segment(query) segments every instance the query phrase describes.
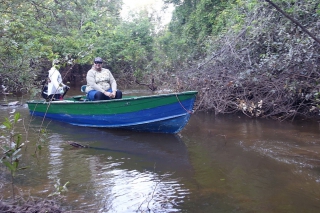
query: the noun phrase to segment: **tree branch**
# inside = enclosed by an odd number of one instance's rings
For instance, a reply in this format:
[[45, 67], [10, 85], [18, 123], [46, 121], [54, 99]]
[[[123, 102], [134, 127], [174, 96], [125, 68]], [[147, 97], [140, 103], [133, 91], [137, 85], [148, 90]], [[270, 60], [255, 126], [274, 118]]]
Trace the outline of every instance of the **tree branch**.
[[318, 43], [319, 46], [320, 44], [320, 40], [310, 32], [303, 26], [297, 21], [291, 17], [287, 14], [275, 4], [270, 0], [264, 0], [267, 2], [272, 5], [275, 9], [286, 17], [290, 20], [295, 24], [298, 26], [306, 33]]

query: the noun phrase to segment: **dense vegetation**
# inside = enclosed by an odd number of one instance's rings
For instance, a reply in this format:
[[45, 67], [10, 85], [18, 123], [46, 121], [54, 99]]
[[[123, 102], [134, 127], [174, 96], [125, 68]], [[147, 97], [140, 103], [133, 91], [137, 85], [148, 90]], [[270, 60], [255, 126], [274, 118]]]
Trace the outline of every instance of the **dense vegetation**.
[[[241, 111], [250, 116], [257, 116], [277, 118], [281, 120], [290, 118], [294, 118], [298, 115], [313, 116], [318, 114], [319, 92], [319, 55], [320, 45], [290, 20], [265, 1], [253, 1], [249, 0], [231, 3], [229, 7], [220, 13], [220, 17], [214, 20], [226, 23], [226, 27], [220, 32], [218, 28], [212, 33], [212, 37], [204, 41], [207, 50], [206, 59], [198, 60], [191, 70], [183, 71], [182, 80], [189, 83], [189, 87], [202, 91], [201, 108], [212, 109], [217, 113], [231, 113]], [[320, 27], [319, 23], [319, 1], [274, 1], [287, 14], [297, 20], [314, 35], [318, 35]]]
[[[320, 29], [320, 6], [318, 0], [275, 0], [271, 1], [285, 13], [280, 12], [266, 0], [163, 0], [167, 4], [173, 4], [175, 8], [172, 20], [167, 28], [159, 28], [158, 15], [145, 11], [133, 15], [130, 20], [123, 20], [120, 16], [122, 1], [116, 0], [103, 1], [99, 0], [81, 0], [61, 1], [36, 0], [30, 1], [11, 0], [13, 1], [1, 1], [0, 12], [0, 48], [0, 69], [1, 83], [11, 91], [37, 92], [41, 72], [45, 71], [50, 67], [50, 63], [55, 57], [65, 62], [63, 70], [70, 80], [75, 79], [73, 75], [80, 74], [84, 66], [92, 63], [92, 58], [98, 55], [105, 59], [113, 72], [123, 79], [122, 84], [129, 84], [136, 80], [148, 82], [153, 77], [160, 88], [170, 87], [179, 90], [199, 90], [197, 109], [213, 110], [217, 113], [227, 113], [242, 112], [249, 116], [274, 118], [283, 120], [301, 115], [311, 117], [319, 114], [319, 106], [320, 88], [319, 83], [320, 45], [317, 41]], [[288, 19], [284, 13], [293, 19]]]

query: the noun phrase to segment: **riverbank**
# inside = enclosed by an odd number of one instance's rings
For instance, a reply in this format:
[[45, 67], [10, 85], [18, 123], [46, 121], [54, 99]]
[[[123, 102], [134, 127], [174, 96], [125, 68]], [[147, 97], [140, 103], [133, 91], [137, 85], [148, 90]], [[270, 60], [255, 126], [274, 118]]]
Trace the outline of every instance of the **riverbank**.
[[54, 201], [50, 200], [42, 199], [38, 199], [36, 200], [28, 201], [22, 204], [15, 202], [15, 204], [9, 203], [3, 202], [5, 201], [0, 201], [0, 212], [5, 213], [55, 213], [60, 213], [65, 212], [61, 207], [61, 206]]

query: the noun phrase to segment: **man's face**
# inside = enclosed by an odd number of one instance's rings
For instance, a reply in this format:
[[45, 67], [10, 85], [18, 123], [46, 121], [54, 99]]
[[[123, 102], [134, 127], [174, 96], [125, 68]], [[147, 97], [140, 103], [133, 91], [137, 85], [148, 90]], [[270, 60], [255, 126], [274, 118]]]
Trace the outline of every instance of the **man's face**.
[[98, 71], [100, 71], [102, 67], [102, 62], [94, 62], [94, 68]]

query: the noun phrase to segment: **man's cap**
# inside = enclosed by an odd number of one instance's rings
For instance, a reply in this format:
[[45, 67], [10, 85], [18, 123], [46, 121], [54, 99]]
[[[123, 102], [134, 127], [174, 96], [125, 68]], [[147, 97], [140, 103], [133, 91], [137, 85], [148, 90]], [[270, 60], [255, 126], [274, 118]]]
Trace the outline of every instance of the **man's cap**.
[[102, 63], [103, 62], [102, 58], [98, 57], [97, 56], [94, 60], [94, 62], [101, 62]]

